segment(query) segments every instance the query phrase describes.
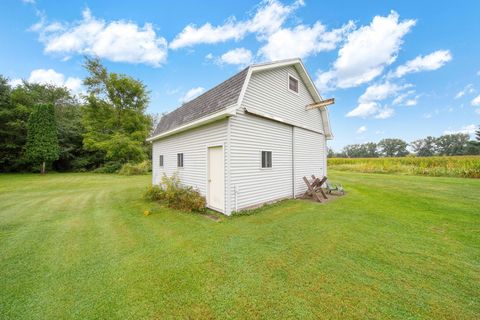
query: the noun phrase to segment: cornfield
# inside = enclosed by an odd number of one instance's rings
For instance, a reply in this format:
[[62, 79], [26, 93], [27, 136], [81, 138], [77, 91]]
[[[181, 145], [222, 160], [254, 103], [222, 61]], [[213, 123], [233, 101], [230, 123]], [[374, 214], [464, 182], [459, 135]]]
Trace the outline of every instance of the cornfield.
[[480, 178], [480, 156], [438, 156], [436, 157], [410, 157], [388, 158], [329, 158], [328, 161], [329, 168], [342, 171], [352, 171], [368, 173], [388, 173], [433, 176], [466, 177], [464, 178]]

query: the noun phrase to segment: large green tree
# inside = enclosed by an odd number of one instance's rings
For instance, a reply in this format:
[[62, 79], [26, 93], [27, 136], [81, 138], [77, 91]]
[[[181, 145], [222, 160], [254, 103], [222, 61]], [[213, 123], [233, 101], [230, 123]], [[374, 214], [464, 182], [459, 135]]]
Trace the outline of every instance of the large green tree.
[[468, 142], [470, 138], [468, 134], [457, 133], [459, 134], [449, 134], [438, 137], [436, 141], [437, 146], [439, 155], [444, 155], [448, 156], [457, 155], [463, 155], [467, 153], [467, 148]]
[[100, 63], [99, 59], [86, 58], [85, 67], [90, 74], [84, 81], [87, 90], [86, 103], [83, 110], [83, 122], [85, 129], [83, 142], [87, 150], [102, 152], [108, 161], [123, 163], [144, 160], [148, 155], [149, 149], [146, 140], [150, 132], [152, 119], [145, 113], [149, 100], [145, 85], [140, 81], [125, 75], [110, 72]]
[[435, 155], [437, 152], [437, 147], [436, 143], [438, 139], [433, 137], [429, 136], [423, 139], [419, 139], [412, 142], [410, 144], [417, 156], [426, 157]]
[[55, 121], [55, 113], [52, 105], [36, 105], [30, 116], [28, 122], [27, 133], [26, 154], [29, 160], [36, 164], [41, 164], [41, 173], [44, 174], [45, 170], [46, 162], [50, 162], [58, 159], [60, 151], [58, 143], [56, 122]]
[[404, 141], [400, 139], [390, 138], [386, 139], [382, 139], [380, 142], [379, 140], [378, 146], [381, 154], [382, 155], [386, 157], [400, 157], [405, 156], [409, 153], [407, 149], [408, 144]]
[[342, 154], [345, 154], [346, 157], [357, 158], [367, 158], [378, 157], [377, 144], [372, 142], [368, 142], [370, 143], [358, 144], [348, 145], [343, 148]]

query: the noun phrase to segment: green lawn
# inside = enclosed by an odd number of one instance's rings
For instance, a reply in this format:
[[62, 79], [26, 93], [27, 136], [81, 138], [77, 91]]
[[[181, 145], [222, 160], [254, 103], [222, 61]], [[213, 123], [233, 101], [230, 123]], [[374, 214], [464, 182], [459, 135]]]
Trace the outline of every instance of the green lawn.
[[[262, 210], [254, 215], [228, 218], [218, 223], [199, 215], [175, 212], [144, 201], [141, 196], [150, 179], [146, 176], [129, 177], [114, 175], [86, 174], [0, 175], [0, 318], [10, 319], [175, 318], [387, 318], [478, 319], [480, 312], [480, 180], [331, 172], [332, 179], [345, 184], [348, 194], [327, 204], [298, 200], [289, 200]], [[144, 217], [143, 210], [151, 208], [154, 213]]]

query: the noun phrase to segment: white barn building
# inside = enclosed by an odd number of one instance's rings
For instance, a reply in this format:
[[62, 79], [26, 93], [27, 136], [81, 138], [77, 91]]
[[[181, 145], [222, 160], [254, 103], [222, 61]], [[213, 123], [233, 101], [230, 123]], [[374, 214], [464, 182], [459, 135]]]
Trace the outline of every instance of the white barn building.
[[292, 59], [282, 61], [252, 65], [220, 84], [163, 117], [149, 140], [152, 144], [152, 184], [159, 184], [164, 173], [169, 176], [178, 171], [182, 183], [199, 189], [206, 198], [208, 207], [228, 215], [233, 212], [285, 198], [292, 198], [304, 193], [306, 186], [302, 178], [314, 174], [321, 177], [327, 174], [326, 141], [332, 137], [327, 108], [328, 102], [320, 96], [300, 59]]

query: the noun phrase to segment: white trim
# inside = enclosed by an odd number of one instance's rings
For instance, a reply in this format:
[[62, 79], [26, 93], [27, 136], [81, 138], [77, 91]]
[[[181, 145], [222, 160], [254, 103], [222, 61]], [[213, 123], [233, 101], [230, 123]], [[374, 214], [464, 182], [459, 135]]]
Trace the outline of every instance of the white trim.
[[[300, 84], [300, 80], [298, 78], [291, 74], [292, 73], [287, 72], [287, 87], [288, 91], [298, 96], [299, 94]], [[290, 89], [290, 78], [292, 78], [297, 81], [297, 91]]]
[[292, 198], [294, 199], [296, 198], [295, 191], [296, 184], [295, 183], [295, 126], [292, 126], [292, 142], [291, 140], [292, 146], [292, 186], [293, 190], [292, 191]]
[[240, 93], [239, 97], [237, 101], [237, 109], [241, 107], [246, 91], [247, 88], [250, 81], [251, 76], [252, 72], [252, 67], [249, 67], [249, 69]]
[[225, 182], [225, 215], [231, 215], [232, 209], [231, 211], [232, 206], [231, 199], [231, 124], [232, 118], [227, 118], [227, 140], [225, 146], [226, 150], [225, 159]]
[[250, 108], [245, 108], [246, 112], [255, 115], [275, 121], [289, 125], [301, 128], [324, 135], [324, 133], [322, 130], [318, 130], [307, 127], [284, 119], [280, 117], [275, 116]]
[[[225, 188], [226, 190], [225, 177], [226, 177], [225, 172], [225, 143], [221, 141], [219, 142], [214, 142], [205, 144], [206, 156], [206, 171], [205, 169], [206, 174], [205, 178], [206, 186], [205, 192], [206, 202], [207, 202], [206, 207], [223, 214], [226, 214], [225, 205], [226, 207]], [[224, 204], [224, 208], [222, 209], [211, 206], [208, 202], [209, 202], [209, 181], [208, 183], [209, 177], [209, 148], [213, 148], [214, 147], [222, 147], [222, 151], [224, 167], [224, 198], [223, 200]]]
[[150, 142], [162, 138], [178, 133], [191, 129], [207, 124], [223, 118], [231, 116], [236, 114], [237, 104], [227, 107], [227, 108], [219, 112], [210, 115], [192, 122], [168, 131], [164, 132], [152, 137], [147, 138], [146, 141]]

